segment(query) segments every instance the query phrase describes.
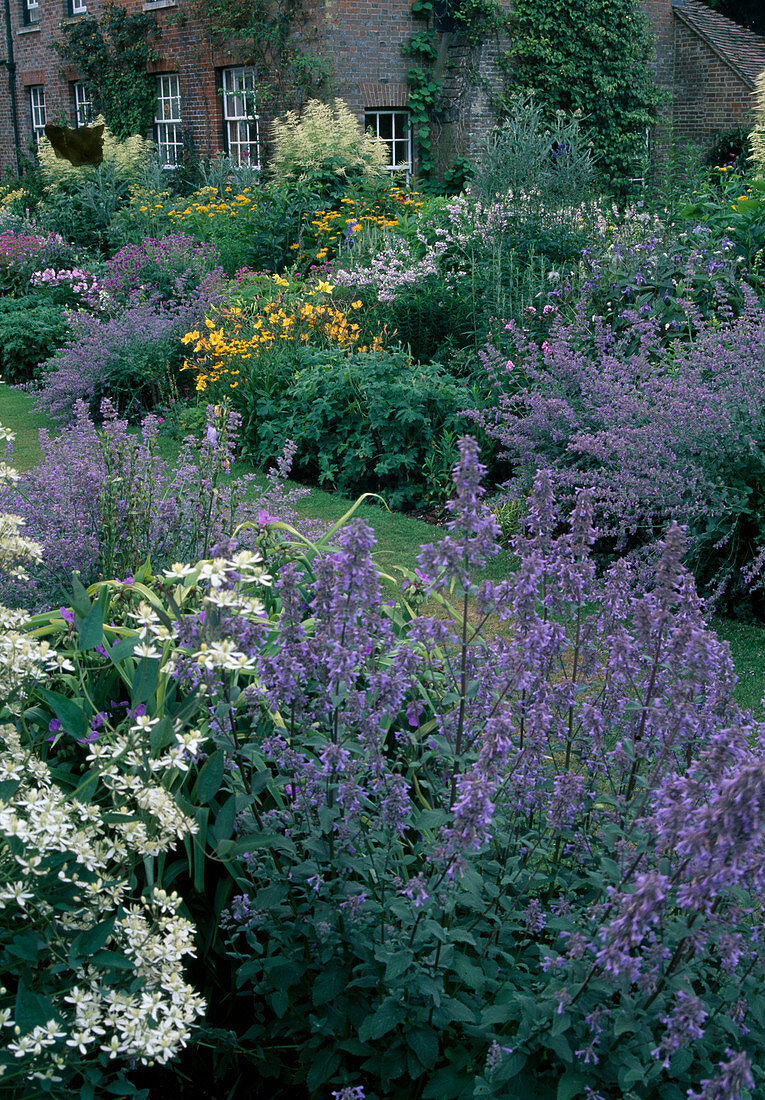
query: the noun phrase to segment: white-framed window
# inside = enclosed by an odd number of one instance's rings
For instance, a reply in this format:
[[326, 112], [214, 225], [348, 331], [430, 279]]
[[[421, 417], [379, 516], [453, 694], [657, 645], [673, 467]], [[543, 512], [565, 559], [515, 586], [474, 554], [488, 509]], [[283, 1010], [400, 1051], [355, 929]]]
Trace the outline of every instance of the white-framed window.
[[94, 116], [92, 99], [89, 87], [85, 81], [78, 81], [73, 84], [73, 91], [75, 114], [75, 125], [78, 127], [89, 125], [93, 120]]
[[248, 164], [256, 168], [260, 168], [259, 131], [259, 118], [256, 111], [255, 90], [255, 72], [252, 68], [237, 67], [222, 70], [222, 93], [223, 115], [227, 152], [230, 158], [238, 164]]
[[71, 16], [86, 14], [87, 10], [86, 0], [68, 0], [68, 9]]
[[386, 145], [388, 150], [388, 170], [393, 174], [401, 173], [409, 177], [413, 170], [413, 145], [409, 111], [405, 109], [367, 109], [365, 113], [365, 129], [370, 129], [375, 137]]
[[39, 0], [22, 0], [22, 18], [24, 25], [31, 25], [39, 23]]
[[154, 126], [159, 158], [163, 167], [170, 168], [176, 167], [182, 162], [183, 154], [183, 135], [182, 137], [180, 86], [178, 74], [159, 75], [157, 84], [158, 98]]
[[47, 121], [46, 114], [45, 91], [44, 86], [40, 85], [33, 85], [28, 88], [31, 119], [31, 124], [35, 145], [39, 143], [40, 139], [44, 136], [44, 129]]

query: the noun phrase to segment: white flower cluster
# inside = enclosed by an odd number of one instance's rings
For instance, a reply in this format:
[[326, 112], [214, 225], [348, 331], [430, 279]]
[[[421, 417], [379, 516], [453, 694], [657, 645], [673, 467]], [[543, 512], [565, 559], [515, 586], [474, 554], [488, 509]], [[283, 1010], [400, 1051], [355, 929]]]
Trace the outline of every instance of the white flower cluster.
[[46, 681], [57, 672], [74, 672], [74, 667], [69, 659], [52, 648], [46, 640], [39, 640], [20, 629], [26, 621], [26, 613], [0, 607], [0, 700], [11, 713], [16, 713], [24, 705], [21, 693], [23, 687], [31, 681]]
[[[37, 929], [53, 955], [65, 960], [77, 936], [114, 917], [114, 925], [103, 946], [131, 963], [122, 987], [87, 952], [82, 962], [73, 964], [68, 992], [52, 995], [56, 1017], [22, 1034], [7, 1008], [0, 1016], [0, 1023], [14, 1033], [5, 1049], [22, 1062], [28, 1079], [60, 1080], [62, 1071], [76, 1059], [106, 1054], [112, 1059], [130, 1059], [148, 1063], [168, 1061], [187, 1043], [194, 1020], [204, 1011], [204, 1000], [184, 981], [180, 966], [183, 956], [194, 954], [194, 925], [177, 915], [180, 897], [158, 890], [140, 904], [129, 904], [129, 885], [124, 874], [138, 856], [158, 854], [194, 828], [164, 788], [146, 782], [143, 757], [135, 746], [136, 727], [117, 745], [119, 760], [112, 744], [103, 776], [115, 799], [109, 816], [98, 806], [68, 797], [56, 786], [46, 764], [24, 749], [17, 732], [11, 725], [0, 727], [0, 780], [6, 792], [0, 804], [0, 921]], [[57, 908], [51, 900], [64, 884], [71, 892], [74, 904]], [[159, 761], [165, 769], [173, 757], [172, 751]]]
[[[202, 603], [255, 622], [265, 620], [266, 614], [264, 603], [246, 590], [247, 586], [254, 584], [264, 587], [272, 586], [273, 578], [265, 569], [262, 556], [258, 551], [243, 550], [229, 558], [219, 558], [201, 561], [192, 566], [176, 562], [164, 575], [166, 579], [175, 582], [179, 602], [183, 603], [183, 594], [196, 585], [203, 585]], [[203, 644], [191, 657], [199, 667], [207, 671], [218, 670], [236, 672], [254, 670], [255, 662], [251, 655], [237, 648], [234, 640], [226, 639]], [[151, 609], [142, 604], [139, 612], [143, 611], [146, 618], [141, 632], [155, 633], [159, 631], [159, 619], [152, 623], [147, 619]], [[165, 664], [165, 671], [172, 672], [176, 664], [172, 659]], [[205, 686], [200, 684], [199, 692], [204, 694]]]

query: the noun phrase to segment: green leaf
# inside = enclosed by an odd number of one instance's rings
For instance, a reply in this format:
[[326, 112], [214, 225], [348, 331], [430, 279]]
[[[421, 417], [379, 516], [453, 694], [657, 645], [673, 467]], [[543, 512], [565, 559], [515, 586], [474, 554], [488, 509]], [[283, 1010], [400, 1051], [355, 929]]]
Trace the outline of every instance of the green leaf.
[[45, 945], [44, 939], [34, 932], [16, 935], [13, 940], [5, 947], [9, 954], [32, 964], [37, 964], [41, 951]]
[[419, 831], [434, 829], [446, 824], [450, 819], [450, 815], [444, 810], [437, 809], [423, 811], [418, 817], [415, 823], [415, 828]]
[[337, 966], [329, 966], [319, 974], [313, 985], [312, 998], [314, 1005], [318, 1007], [331, 1002], [346, 988], [348, 981], [348, 973], [344, 968]]
[[150, 747], [152, 754], [156, 755], [175, 743], [175, 736], [172, 721], [166, 716], [159, 721], [151, 730], [150, 735]]
[[85, 618], [88, 614], [91, 607], [91, 603], [86, 590], [76, 573], [72, 575], [72, 608], [81, 618]]
[[393, 954], [387, 961], [385, 971], [385, 982], [391, 982], [402, 976], [411, 966], [413, 959], [413, 953], [407, 949], [402, 949]]
[[311, 1059], [311, 1067], [306, 1077], [306, 1084], [311, 1093], [315, 1093], [322, 1085], [329, 1081], [332, 1076], [340, 1066], [341, 1061], [340, 1054], [330, 1045], [314, 1054]]
[[453, 1066], [446, 1066], [438, 1071], [429, 1081], [422, 1094], [423, 1100], [455, 1100], [462, 1095], [465, 1087], [468, 1082], [464, 1074], [460, 1074]]
[[80, 622], [78, 628], [80, 650], [86, 651], [94, 648], [103, 641], [103, 614], [100, 603], [95, 603], [90, 609], [87, 615]]
[[83, 739], [86, 735], [88, 727], [88, 721], [80, 704], [57, 692], [53, 692], [45, 689], [37, 688], [38, 694], [48, 703], [67, 734], [78, 740]]
[[459, 1023], [472, 1025], [476, 1023], [476, 1012], [457, 998], [451, 997], [445, 999], [443, 1009], [449, 1019]]
[[409, 1045], [414, 1052], [419, 1062], [426, 1068], [431, 1068], [437, 1062], [439, 1051], [439, 1043], [437, 1033], [431, 1028], [418, 1028], [409, 1033], [408, 1039]]
[[403, 1018], [403, 1011], [396, 1001], [390, 997], [385, 999], [375, 1012], [364, 1019], [358, 1030], [359, 1039], [365, 1041], [369, 1039], [376, 1040], [387, 1034], [396, 1027]]
[[143, 703], [147, 703], [155, 696], [160, 663], [158, 658], [140, 658], [134, 674], [131, 689], [131, 699], [133, 706]]
[[138, 640], [137, 636], [131, 636], [120, 639], [115, 645], [106, 648], [110, 659], [116, 664], [120, 663], [126, 658], [132, 655]]
[[233, 836], [236, 813], [236, 795], [231, 795], [224, 803], [218, 812], [210, 829], [210, 834], [217, 844], [223, 840], [228, 840]]
[[100, 968], [108, 968], [127, 971], [134, 969], [134, 961], [117, 952], [106, 950], [102, 950], [93, 956], [92, 962]]
[[17, 989], [14, 1013], [14, 1019], [22, 1034], [26, 1034], [35, 1027], [43, 1025], [49, 1020], [60, 1018], [51, 1000], [27, 989], [22, 980]]
[[113, 932], [116, 916], [100, 923], [91, 929], [79, 934], [72, 943], [70, 950], [70, 957], [75, 958], [94, 955], [104, 946]]
[[201, 804], [208, 804], [219, 791], [223, 778], [225, 766], [225, 753], [218, 748], [209, 756], [200, 772], [191, 797]]
[[465, 955], [459, 952], [455, 952], [450, 968], [456, 973], [460, 980], [473, 990], [478, 991], [483, 988], [486, 982], [486, 977], [484, 973], [481, 969], [470, 962]]
[[584, 1092], [586, 1080], [581, 1074], [575, 1071], [567, 1071], [561, 1078], [558, 1084], [557, 1095], [556, 1100], [570, 1100]]

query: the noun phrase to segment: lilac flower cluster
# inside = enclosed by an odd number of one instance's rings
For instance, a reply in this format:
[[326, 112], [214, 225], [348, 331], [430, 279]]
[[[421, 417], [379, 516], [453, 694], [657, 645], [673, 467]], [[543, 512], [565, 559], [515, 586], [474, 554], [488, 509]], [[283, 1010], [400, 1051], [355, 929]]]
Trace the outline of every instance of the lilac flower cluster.
[[44, 548], [43, 558], [25, 582], [3, 578], [2, 602], [11, 605], [36, 606], [58, 604], [69, 589], [73, 571], [88, 585], [100, 576], [125, 578], [149, 557], [155, 570], [176, 561], [204, 556], [229, 536], [237, 525], [246, 521], [252, 526], [241, 538], [255, 542], [274, 514], [302, 529], [293, 505], [306, 490], [285, 488], [291, 457], [290, 447], [262, 486], [255, 474], [235, 478], [231, 472], [238, 437], [239, 417], [208, 408], [208, 429], [202, 439], [187, 438], [174, 465], [161, 458], [157, 450], [158, 421], [147, 416], [138, 435], [129, 432], [127, 422], [116, 417], [108, 403], [103, 403], [104, 428], [98, 432], [83, 402], [76, 403], [73, 424], [54, 436], [43, 429], [40, 436], [44, 459], [4, 493], [3, 508], [21, 516]]
[[93, 309], [100, 309], [103, 303], [99, 282], [92, 274], [80, 268], [55, 269], [51, 266], [33, 273], [30, 279], [30, 285], [36, 288], [42, 288], [49, 289], [62, 287], [69, 291], [87, 307]]
[[183, 233], [173, 233], [161, 238], [144, 238], [140, 244], [127, 244], [108, 261], [102, 282], [105, 291], [118, 303], [160, 300], [180, 302], [188, 295], [198, 290], [202, 283], [210, 284], [210, 276], [213, 272], [219, 281], [223, 276], [216, 247], [209, 243], [203, 243]]
[[587, 485], [593, 493], [600, 535], [615, 538], [618, 550], [651, 542], [671, 516], [691, 526], [691, 552], [700, 576], [711, 585], [723, 584], [745, 566], [754, 566], [761, 541], [756, 485], [761, 475], [759, 444], [762, 438], [764, 397], [762, 364], [765, 360], [765, 311], [750, 294], [740, 316], [732, 319], [723, 309], [712, 322], [696, 318], [693, 343], [677, 343], [668, 359], [661, 327], [655, 318], [632, 315], [630, 327], [622, 336], [581, 304], [573, 321], [557, 317], [541, 346], [515, 323], [509, 323], [510, 357], [504, 370], [499, 354], [489, 353], [484, 359], [496, 400], [485, 410], [471, 414], [500, 443], [518, 471], [512, 491], [522, 493], [535, 469], [549, 468], [557, 493], [572, 499], [576, 489]]
[[74, 249], [58, 234], [48, 233], [33, 227], [18, 229], [7, 229], [0, 233], [0, 278], [4, 292], [23, 293], [28, 289], [31, 276], [38, 269], [51, 267], [55, 269], [77, 267], [77, 257]]
[[186, 296], [182, 302], [147, 302], [132, 305], [110, 318], [84, 314], [73, 320], [70, 338], [43, 367], [45, 374], [43, 388], [37, 399], [39, 407], [55, 420], [66, 423], [71, 419], [76, 401], [97, 402], [100, 396], [110, 396], [121, 390], [129, 395], [131, 389], [153, 391], [155, 401], [161, 397], [167, 384], [168, 360], [174, 348], [176, 358], [181, 362], [183, 349], [180, 338], [197, 324], [213, 304], [221, 299], [223, 291], [219, 276], [213, 273], [204, 278], [197, 289]]

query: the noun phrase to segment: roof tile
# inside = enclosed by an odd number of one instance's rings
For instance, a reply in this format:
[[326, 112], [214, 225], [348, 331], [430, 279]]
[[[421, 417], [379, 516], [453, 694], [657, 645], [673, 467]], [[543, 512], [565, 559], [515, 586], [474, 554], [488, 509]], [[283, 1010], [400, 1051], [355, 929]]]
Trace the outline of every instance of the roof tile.
[[672, 0], [672, 7], [675, 14], [713, 47], [723, 60], [742, 76], [749, 87], [754, 88], [757, 77], [765, 68], [765, 38], [759, 36], [696, 0]]

